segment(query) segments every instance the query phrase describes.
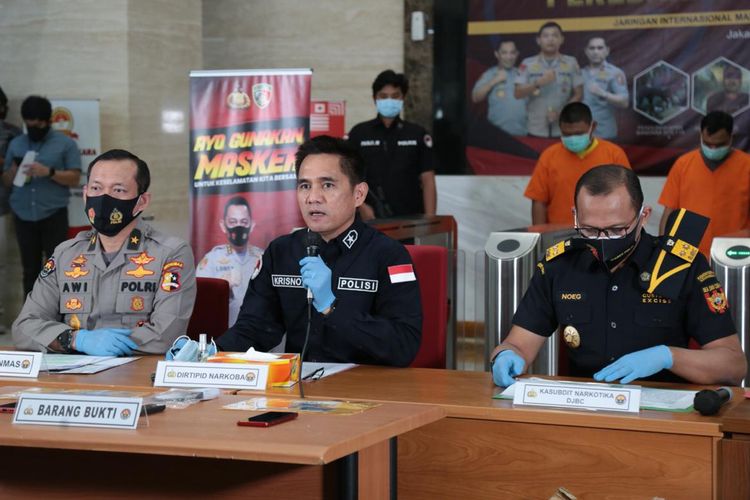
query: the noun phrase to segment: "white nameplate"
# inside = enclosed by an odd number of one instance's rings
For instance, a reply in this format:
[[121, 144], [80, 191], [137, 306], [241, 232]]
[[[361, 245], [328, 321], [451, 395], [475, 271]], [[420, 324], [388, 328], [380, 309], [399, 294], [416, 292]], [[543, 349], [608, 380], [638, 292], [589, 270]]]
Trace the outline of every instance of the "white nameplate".
[[217, 363], [161, 361], [157, 364], [154, 386], [159, 387], [211, 387], [233, 389], [248, 389], [265, 390], [268, 376], [268, 364], [238, 363]]
[[37, 378], [39, 373], [43, 357], [43, 353], [39, 352], [11, 351], [0, 351], [0, 376], [5, 377]]
[[13, 424], [53, 425], [64, 426], [109, 428], [114, 429], [136, 429], [142, 404], [142, 398], [79, 395], [71, 394], [49, 394], [21, 393], [14, 415]]
[[518, 380], [515, 384], [514, 405], [526, 405], [612, 411], [638, 413], [639, 409], [641, 392], [640, 386], [613, 386], [606, 384], [547, 382]]

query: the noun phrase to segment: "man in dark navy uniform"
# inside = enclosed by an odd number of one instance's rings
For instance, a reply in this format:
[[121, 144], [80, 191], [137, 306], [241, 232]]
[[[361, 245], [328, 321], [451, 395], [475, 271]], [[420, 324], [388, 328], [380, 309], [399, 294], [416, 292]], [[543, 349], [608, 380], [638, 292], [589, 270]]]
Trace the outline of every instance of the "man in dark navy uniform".
[[[366, 200], [368, 185], [363, 181], [361, 158], [354, 147], [342, 140], [320, 135], [302, 145], [296, 154], [298, 203], [307, 227], [272, 241], [264, 254], [259, 274], [251, 280], [237, 321], [217, 342], [219, 350], [244, 351], [252, 347], [266, 352], [278, 344], [287, 333], [286, 352], [302, 352], [307, 322], [307, 288], [313, 293], [313, 310], [307, 357], [310, 361], [345, 362], [406, 366], [414, 359], [420, 344], [422, 319], [419, 289], [409, 255], [402, 245], [363, 223], [357, 215], [357, 208]], [[323, 240], [319, 256], [305, 256], [309, 230], [319, 233]]]
[[[643, 195], [637, 175], [623, 166], [605, 165], [589, 170], [578, 182], [575, 193], [575, 226], [582, 238], [561, 242], [547, 250], [513, 319], [513, 325], [507, 337], [493, 352], [492, 369], [496, 385], [507, 386], [534, 360], [540, 348], [557, 327], [561, 326], [573, 376], [592, 377], [599, 381], [629, 383], [638, 378], [673, 381], [684, 380], [701, 384], [724, 383], [738, 385], [746, 373], [747, 364], [720, 284], [697, 246], [708, 221], [700, 215], [680, 210], [669, 220], [665, 237], [652, 237], [642, 229], [651, 213], [651, 207], [643, 206]], [[687, 349], [690, 337], [699, 342], [701, 349]]]
[[379, 74], [372, 85], [373, 98], [379, 115], [375, 119], [358, 124], [348, 133], [348, 139], [361, 153], [365, 163], [365, 179], [369, 186], [369, 193], [366, 201], [360, 209], [360, 214], [366, 219], [418, 214], [435, 215], [437, 199], [432, 150], [432, 138], [422, 126], [400, 119], [400, 114], [408, 88], [408, 81], [406, 77], [391, 70], [386, 70]]

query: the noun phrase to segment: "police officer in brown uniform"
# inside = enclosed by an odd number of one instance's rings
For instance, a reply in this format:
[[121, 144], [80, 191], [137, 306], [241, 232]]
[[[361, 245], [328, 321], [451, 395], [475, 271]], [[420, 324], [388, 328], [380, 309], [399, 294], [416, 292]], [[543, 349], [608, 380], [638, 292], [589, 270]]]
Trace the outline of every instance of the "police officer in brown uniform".
[[68, 353], [77, 352], [93, 355], [129, 355], [136, 351], [147, 353], [164, 353], [178, 336], [185, 333], [196, 296], [193, 250], [182, 240], [159, 232], [137, 218], [150, 203], [150, 176], [147, 163], [125, 150], [111, 150], [97, 157], [89, 166], [88, 182], [84, 189], [86, 212], [94, 230], [83, 232], [57, 246], [52, 257], [47, 261], [12, 328], [13, 343], [21, 349]]

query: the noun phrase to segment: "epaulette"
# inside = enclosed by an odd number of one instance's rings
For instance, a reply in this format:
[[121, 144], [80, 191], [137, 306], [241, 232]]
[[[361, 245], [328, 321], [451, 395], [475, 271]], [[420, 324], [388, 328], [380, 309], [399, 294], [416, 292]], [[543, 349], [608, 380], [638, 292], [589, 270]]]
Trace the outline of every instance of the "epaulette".
[[566, 252], [569, 252], [573, 250], [579, 250], [586, 247], [584, 243], [580, 238], [574, 238], [562, 241], [561, 241], [547, 248], [545, 252], [545, 261], [548, 262], [561, 255]]
[[641, 278], [642, 287], [650, 293], [673, 299], [678, 298], [686, 276], [684, 271], [688, 270], [699, 253], [698, 246], [709, 223], [709, 219], [699, 214], [683, 209], [676, 209], [669, 215], [665, 228], [665, 234], [661, 237], [658, 251], [654, 253], [646, 268], [652, 271], [642, 273]]

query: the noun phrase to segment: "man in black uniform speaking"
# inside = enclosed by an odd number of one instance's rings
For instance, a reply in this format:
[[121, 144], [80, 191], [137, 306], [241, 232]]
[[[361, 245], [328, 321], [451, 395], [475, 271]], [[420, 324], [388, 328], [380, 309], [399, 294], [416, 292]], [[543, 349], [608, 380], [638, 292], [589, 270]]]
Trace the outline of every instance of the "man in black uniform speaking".
[[[663, 237], [652, 237], [642, 229], [651, 213], [651, 208], [643, 205], [643, 194], [637, 176], [629, 169], [614, 164], [592, 168], [579, 179], [575, 193], [575, 226], [581, 238], [561, 242], [547, 250], [513, 319], [513, 325], [507, 337], [493, 352], [492, 366], [493, 378], [497, 385], [507, 386], [531, 364], [545, 341], [558, 326], [562, 325], [572, 376], [592, 377], [599, 381], [629, 383], [636, 379], [654, 376], [654, 380], [672, 381], [683, 380], [701, 384], [721, 383], [738, 385], [746, 373], [747, 365], [721, 286], [697, 247], [708, 220], [681, 209], [671, 220]], [[687, 349], [690, 337], [699, 342], [701, 349]]]
[[408, 89], [408, 81], [406, 77], [391, 70], [385, 70], [378, 75], [372, 85], [372, 93], [378, 115], [375, 119], [355, 125], [348, 135], [348, 139], [361, 153], [365, 163], [365, 180], [369, 186], [368, 196], [359, 213], [366, 219], [418, 214], [435, 215], [437, 199], [432, 150], [432, 139], [425, 129], [417, 124], [401, 120], [400, 115]]
[[[219, 349], [226, 351], [244, 351], [251, 347], [264, 351], [271, 350], [287, 334], [286, 352], [302, 352], [307, 322], [307, 288], [313, 293], [313, 310], [306, 360], [315, 361], [408, 366], [414, 358], [420, 345], [422, 317], [419, 290], [409, 255], [402, 245], [363, 223], [355, 214], [369, 192], [367, 183], [363, 182], [361, 160], [355, 148], [343, 140], [321, 135], [304, 143], [296, 153], [298, 203], [307, 228], [278, 238], [271, 242], [263, 256], [261, 270], [250, 282], [236, 323], [216, 341]], [[322, 239], [318, 256], [306, 256], [309, 243], [308, 231], [319, 233]]]

